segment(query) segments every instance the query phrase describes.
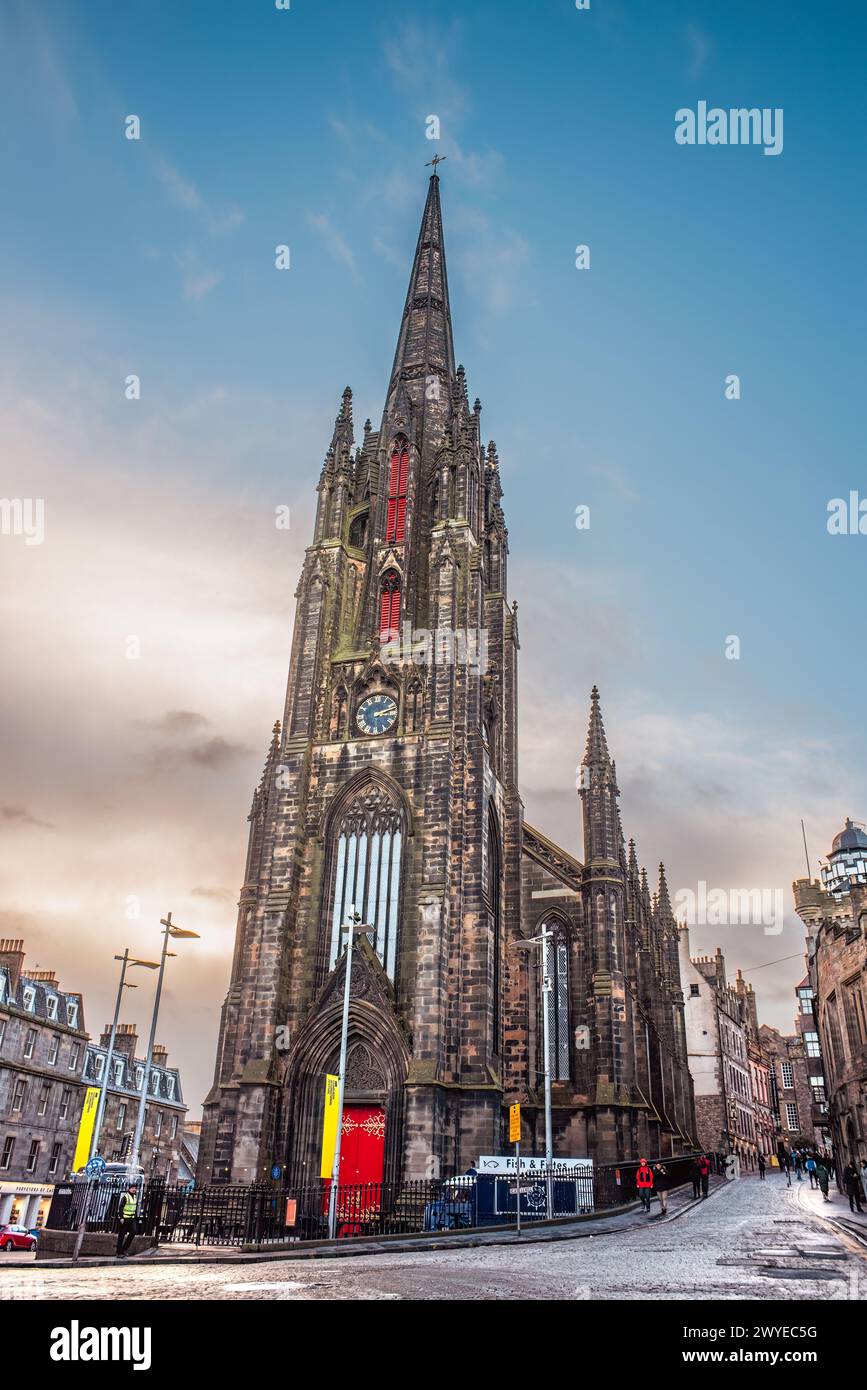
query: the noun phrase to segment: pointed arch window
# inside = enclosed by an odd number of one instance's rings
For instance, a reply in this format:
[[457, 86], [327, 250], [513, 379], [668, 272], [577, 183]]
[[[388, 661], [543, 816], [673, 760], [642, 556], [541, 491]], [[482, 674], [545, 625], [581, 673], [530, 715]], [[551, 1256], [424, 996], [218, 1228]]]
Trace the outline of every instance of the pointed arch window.
[[405, 440], [399, 440], [395, 443], [390, 459], [385, 542], [399, 542], [405, 539], [409, 458], [408, 447]]
[[487, 893], [490, 948], [492, 953], [492, 969], [491, 973], [493, 1022], [492, 1033], [492, 1052], [500, 1052], [500, 1023], [501, 1007], [500, 1003], [501, 981], [500, 962], [502, 947], [501, 902], [501, 860], [499, 828], [493, 807], [489, 803], [488, 814], [487, 879]]
[[399, 625], [401, 590], [400, 576], [392, 568], [383, 575], [380, 588], [380, 612], [379, 621], [380, 641], [383, 643], [394, 640], [399, 634]]
[[400, 878], [403, 837], [403, 819], [400, 809], [382, 786], [372, 782], [364, 785], [345, 807], [336, 825], [333, 844], [334, 856], [329, 970], [333, 968], [341, 951], [341, 928], [354, 907], [364, 921], [375, 928], [374, 948], [390, 978], [394, 978], [397, 961]]
[[553, 938], [548, 944], [548, 974], [550, 989], [545, 995], [548, 1009], [549, 1051], [551, 1076], [556, 1081], [568, 1081], [570, 1077], [569, 1004], [570, 983], [568, 938], [560, 922], [549, 922], [548, 926], [554, 933]]

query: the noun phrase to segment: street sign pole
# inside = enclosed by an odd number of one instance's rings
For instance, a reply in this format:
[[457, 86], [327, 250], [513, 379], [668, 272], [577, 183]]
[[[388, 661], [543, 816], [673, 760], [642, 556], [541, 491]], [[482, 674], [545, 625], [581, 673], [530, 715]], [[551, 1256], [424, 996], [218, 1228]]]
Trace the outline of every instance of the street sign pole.
[[520, 1162], [520, 1146], [521, 1126], [520, 1103], [510, 1105], [509, 1120], [509, 1140], [515, 1143], [515, 1151], [517, 1178], [517, 1234], [520, 1235], [521, 1229], [521, 1185]]
[[328, 1207], [328, 1239], [335, 1239], [337, 1230], [337, 1210], [340, 1175], [341, 1146], [344, 1105], [351, 981], [352, 955], [355, 938], [371, 930], [370, 925], [362, 924], [354, 905], [350, 908], [349, 921], [341, 927], [341, 932], [347, 933], [346, 961], [340, 1049], [338, 1071], [338, 1090], [336, 1132]]
[[517, 1235], [520, 1236], [521, 1232], [521, 1184], [520, 1161], [520, 1140], [515, 1143], [515, 1149], [517, 1176]]
[[547, 1220], [553, 1219], [553, 1186], [552, 1171], [553, 1153], [552, 1130], [552, 1105], [549, 1007], [552, 990], [552, 982], [549, 970], [549, 943], [553, 934], [546, 924], [540, 933], [542, 964], [542, 1002], [543, 1024], [544, 1074], [546, 1169]]

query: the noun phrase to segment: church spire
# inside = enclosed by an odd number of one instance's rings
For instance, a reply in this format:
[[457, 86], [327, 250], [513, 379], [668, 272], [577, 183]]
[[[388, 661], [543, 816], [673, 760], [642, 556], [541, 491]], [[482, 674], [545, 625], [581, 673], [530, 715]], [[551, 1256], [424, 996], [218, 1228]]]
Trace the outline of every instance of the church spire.
[[591, 708], [585, 752], [584, 763], [586, 767], [599, 769], [611, 767], [611, 762], [602, 718], [598, 688], [594, 685], [591, 692]]
[[623, 837], [617, 800], [619, 793], [614, 765], [609, 754], [602, 718], [598, 688], [594, 686], [591, 693], [591, 708], [583, 766], [581, 794], [583, 806], [585, 860], [589, 863], [598, 858], [618, 863], [624, 862]]
[[456, 375], [438, 177], [435, 172], [430, 178], [427, 198], [423, 214], [392, 368], [386, 413], [391, 413], [404, 393], [416, 409], [422, 409], [425, 401], [438, 400], [448, 402], [451, 383]]

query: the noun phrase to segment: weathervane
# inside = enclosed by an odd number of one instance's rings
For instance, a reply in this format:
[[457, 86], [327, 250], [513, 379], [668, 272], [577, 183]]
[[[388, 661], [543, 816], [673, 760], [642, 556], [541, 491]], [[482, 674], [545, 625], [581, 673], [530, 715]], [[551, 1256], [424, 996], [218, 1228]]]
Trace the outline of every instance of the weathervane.
[[441, 156], [437, 153], [430, 162], [426, 163], [425, 167], [433, 167], [434, 173], [436, 176], [437, 169], [437, 165], [447, 159], [447, 156]]

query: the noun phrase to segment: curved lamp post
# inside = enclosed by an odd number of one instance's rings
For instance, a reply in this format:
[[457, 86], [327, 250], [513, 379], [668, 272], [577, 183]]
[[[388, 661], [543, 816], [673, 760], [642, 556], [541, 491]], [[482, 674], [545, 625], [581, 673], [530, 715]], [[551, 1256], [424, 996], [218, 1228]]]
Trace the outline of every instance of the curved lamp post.
[[98, 1147], [103, 1121], [115, 1044], [123, 988], [138, 988], [134, 983], [125, 983], [125, 975], [128, 967], [138, 966], [154, 970], [160, 969], [158, 963], [129, 957], [129, 948], [125, 948], [123, 956], [115, 956], [114, 959], [122, 962], [116, 1002], [101, 1087], [96, 1119], [88, 1157], [98, 1153]]
[[169, 938], [176, 939], [188, 938], [199, 939], [199, 934], [176, 926], [171, 919], [171, 911], [161, 921], [164, 939], [159, 968], [159, 973], [155, 997], [145, 1065], [134, 1139], [129, 1161], [130, 1175], [135, 1177], [140, 1164], [140, 1149], [148, 1094], [153, 1052], [161, 995]]

